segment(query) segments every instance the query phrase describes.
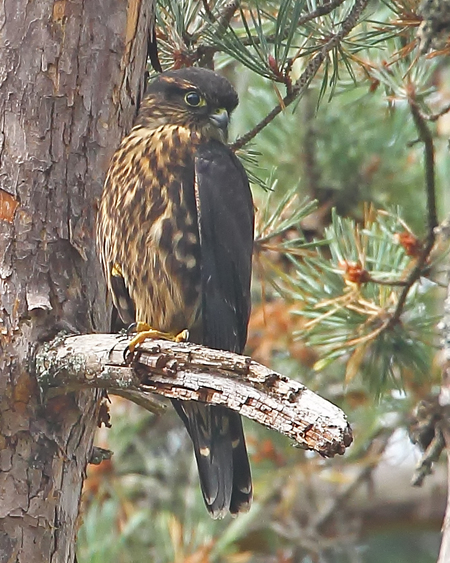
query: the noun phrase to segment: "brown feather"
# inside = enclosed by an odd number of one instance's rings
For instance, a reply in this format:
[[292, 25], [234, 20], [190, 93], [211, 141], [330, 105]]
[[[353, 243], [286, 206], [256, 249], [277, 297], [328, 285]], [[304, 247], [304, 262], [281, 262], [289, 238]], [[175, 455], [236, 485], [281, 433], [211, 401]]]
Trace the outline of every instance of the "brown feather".
[[[183, 69], [160, 75], [150, 86], [134, 127], [114, 155], [107, 174], [97, 220], [97, 240], [99, 255], [114, 305], [124, 323], [140, 321], [159, 331], [176, 334], [187, 328], [194, 342], [241, 352], [245, 344], [250, 306], [250, 281], [253, 228], [253, 208], [247, 178], [242, 167], [222, 141], [227, 133], [210, 121], [211, 112], [224, 108], [230, 113], [237, 104], [237, 95], [227, 80], [206, 69]], [[252, 497], [251, 476], [240, 415], [224, 408], [179, 401], [173, 403], [193, 441], [203, 495], [209, 512], [214, 517], [222, 517], [228, 510], [233, 514], [249, 509]], [[189, 107], [184, 96], [194, 90], [203, 99], [198, 108]]]

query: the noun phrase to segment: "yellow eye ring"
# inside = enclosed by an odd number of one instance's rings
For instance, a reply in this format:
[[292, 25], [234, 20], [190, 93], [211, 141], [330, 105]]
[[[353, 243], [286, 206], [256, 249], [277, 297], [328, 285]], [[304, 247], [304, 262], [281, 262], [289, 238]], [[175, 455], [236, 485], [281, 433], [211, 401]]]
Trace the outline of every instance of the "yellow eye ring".
[[200, 94], [197, 94], [199, 93], [195, 91], [191, 91], [186, 94], [184, 99], [185, 99], [186, 104], [192, 107], [199, 107], [203, 105], [204, 105], [204, 100]]

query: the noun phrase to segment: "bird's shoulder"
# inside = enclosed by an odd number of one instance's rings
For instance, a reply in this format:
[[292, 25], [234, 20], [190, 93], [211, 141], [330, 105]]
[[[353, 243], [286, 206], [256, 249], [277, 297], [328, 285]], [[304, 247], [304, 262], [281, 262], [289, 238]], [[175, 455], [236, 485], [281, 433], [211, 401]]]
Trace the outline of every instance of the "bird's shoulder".
[[104, 200], [120, 198], [122, 194], [126, 194], [127, 200], [131, 200], [135, 191], [144, 188], [148, 189], [152, 187], [160, 188], [181, 181], [182, 177], [192, 167], [195, 153], [202, 140], [198, 133], [182, 126], [174, 125], [164, 125], [154, 128], [149, 128], [138, 125], [124, 138], [112, 159], [106, 177], [103, 196]]
[[195, 131], [183, 126], [166, 124], [155, 128], [150, 128], [140, 125], [135, 126], [127, 136], [123, 140], [114, 155], [110, 166], [110, 170], [129, 164], [135, 163], [144, 158], [153, 158], [160, 162], [170, 158], [192, 155], [201, 142], [201, 136]]

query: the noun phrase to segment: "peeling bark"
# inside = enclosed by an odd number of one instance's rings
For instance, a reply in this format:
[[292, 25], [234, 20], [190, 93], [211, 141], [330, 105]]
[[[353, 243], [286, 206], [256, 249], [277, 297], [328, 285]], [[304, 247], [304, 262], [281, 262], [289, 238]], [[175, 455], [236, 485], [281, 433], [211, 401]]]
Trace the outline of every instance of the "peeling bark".
[[113, 335], [85, 335], [58, 339], [38, 353], [36, 359], [37, 374], [48, 395], [58, 396], [65, 388], [102, 388], [130, 399], [153, 410], [151, 394], [155, 393], [173, 399], [201, 401], [209, 404], [226, 406], [255, 421], [295, 440], [300, 447], [313, 450], [326, 457], [342, 454], [352, 441], [351, 431], [346, 417], [341, 409], [312, 392], [302, 384], [276, 372], [246, 357], [230, 352], [215, 350], [194, 344], [154, 341], [140, 345], [131, 367], [124, 362], [123, 355], [128, 341]]
[[0, 5], [0, 561], [31, 562], [73, 562], [77, 515], [84, 472], [91, 450], [98, 412], [97, 391], [85, 390], [41, 405], [36, 381], [29, 372], [29, 357], [36, 344], [50, 338], [62, 328], [75, 332], [104, 331], [108, 323], [102, 278], [95, 254], [93, 237], [96, 200], [100, 195], [105, 171], [111, 156], [124, 134], [129, 130], [142, 90], [153, 4], [153, 0], [103, 1], [77, 0], [4, 0]]

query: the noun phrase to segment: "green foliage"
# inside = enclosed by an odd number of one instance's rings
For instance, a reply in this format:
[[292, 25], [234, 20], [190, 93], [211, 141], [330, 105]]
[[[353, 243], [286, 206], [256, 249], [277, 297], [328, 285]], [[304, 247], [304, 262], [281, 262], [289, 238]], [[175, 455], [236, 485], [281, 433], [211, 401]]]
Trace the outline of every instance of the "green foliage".
[[413, 262], [399, 243], [397, 236], [405, 230], [401, 218], [393, 214], [379, 214], [374, 217], [369, 217], [361, 228], [352, 219], [343, 219], [333, 213], [331, 226], [325, 229], [325, 237], [329, 242], [328, 255], [322, 250], [301, 260], [291, 256], [295, 269], [291, 297], [300, 303], [298, 314], [309, 320], [298, 336], [306, 338], [311, 345], [319, 347], [322, 352], [317, 367], [321, 369], [336, 359], [351, 354], [351, 359], [348, 363], [349, 378], [358, 370], [369, 377], [370, 388], [377, 393], [387, 389], [390, 384], [400, 388], [403, 373], [411, 371], [420, 378], [427, 371], [437, 316], [428, 314], [426, 304], [433, 284], [416, 284], [408, 294], [401, 322], [392, 327], [386, 325], [397, 307], [404, 286], [386, 285], [379, 283], [388, 281], [392, 284], [404, 280]]
[[350, 218], [344, 219], [333, 212], [330, 226], [326, 227], [323, 240], [307, 243], [304, 236], [298, 235], [275, 244], [269, 242], [300, 224], [302, 219], [311, 211], [311, 205], [292, 206], [298, 197], [287, 194], [264, 220], [257, 242], [260, 252], [268, 249], [286, 256], [292, 265], [288, 270], [278, 263], [259, 257], [263, 263], [265, 276], [286, 300], [299, 304], [296, 313], [306, 321], [297, 336], [319, 351], [320, 358], [314, 368], [321, 371], [339, 358], [347, 359], [347, 384], [358, 373], [369, 385], [369, 389], [378, 396], [390, 388], [403, 388], [405, 376], [421, 380], [428, 372], [435, 345], [435, 327], [439, 318], [430, 312], [430, 303], [435, 293], [436, 284], [424, 279], [415, 283], [408, 293], [400, 322], [391, 326], [389, 322], [397, 308], [407, 275], [414, 265], [414, 257], [409, 256], [401, 242], [402, 235], [413, 236], [398, 213], [368, 211], [362, 226]]

